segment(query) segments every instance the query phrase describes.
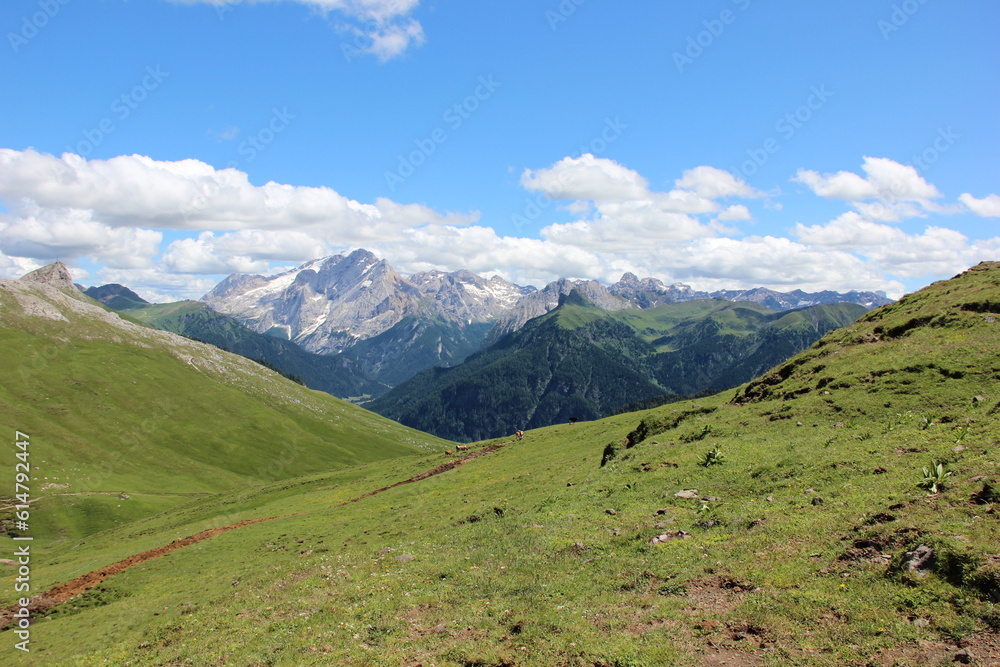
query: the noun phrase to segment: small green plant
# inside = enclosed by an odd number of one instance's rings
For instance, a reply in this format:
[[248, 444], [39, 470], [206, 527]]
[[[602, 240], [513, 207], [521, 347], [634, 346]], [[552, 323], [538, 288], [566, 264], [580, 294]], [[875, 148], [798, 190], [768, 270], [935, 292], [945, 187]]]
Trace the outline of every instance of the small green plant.
[[935, 494], [944, 489], [944, 482], [946, 477], [950, 474], [945, 471], [944, 464], [939, 461], [934, 461], [931, 468], [925, 467], [922, 468], [923, 479], [918, 485], [918, 487], [927, 490], [929, 494]]
[[713, 465], [718, 465], [725, 462], [725, 457], [719, 448], [715, 447], [704, 454], [699, 464], [705, 467], [709, 467]]
[[920, 430], [925, 430], [935, 423], [936, 417], [933, 415], [925, 416], [920, 417], [918, 424]]

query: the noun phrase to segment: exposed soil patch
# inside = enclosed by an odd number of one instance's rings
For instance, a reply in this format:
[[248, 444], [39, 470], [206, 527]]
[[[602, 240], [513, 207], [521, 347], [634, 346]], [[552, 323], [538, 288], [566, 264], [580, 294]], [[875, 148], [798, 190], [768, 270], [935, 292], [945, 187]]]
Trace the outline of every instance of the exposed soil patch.
[[[230, 525], [210, 529], [157, 548], [134, 555], [100, 569], [95, 570], [32, 597], [28, 608], [33, 618], [100, 584], [107, 578], [131, 568], [179, 549], [237, 528], [294, 515], [282, 515], [241, 521]], [[480, 457], [496, 451], [506, 446], [509, 442], [495, 444], [438, 466], [416, 476], [370, 492], [335, 506], [342, 507], [397, 487], [417, 482], [453, 469]], [[0, 611], [0, 631], [7, 630], [15, 621], [15, 613], [21, 608], [15, 604]]]
[[746, 592], [754, 590], [754, 586], [725, 577], [715, 577], [708, 579], [698, 580], [687, 583], [687, 598], [692, 605], [692, 610], [703, 614], [722, 615], [732, 612], [742, 602]]
[[918, 665], [937, 666], [969, 664], [985, 667], [1000, 667], [1000, 633], [980, 633], [963, 639], [956, 644], [942, 641], [921, 641], [915, 644], [907, 644], [880, 651], [875, 659], [866, 664], [889, 667], [899, 665]]
[[[54, 587], [32, 598], [28, 608], [32, 612], [32, 616], [36, 616], [103, 582], [106, 578], [122, 572], [129, 568], [159, 557], [178, 549], [240, 527], [284, 517], [276, 516], [243, 521], [223, 527], [210, 529], [197, 534], [148, 551], [137, 554]], [[13, 605], [0, 612], [0, 629], [6, 629], [14, 620], [14, 614], [20, 607]]]

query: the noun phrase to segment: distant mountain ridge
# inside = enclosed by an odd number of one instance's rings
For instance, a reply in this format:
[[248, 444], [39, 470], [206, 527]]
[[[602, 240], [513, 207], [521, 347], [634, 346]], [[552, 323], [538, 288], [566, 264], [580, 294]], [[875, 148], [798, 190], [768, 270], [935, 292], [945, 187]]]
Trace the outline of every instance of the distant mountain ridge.
[[589, 420], [605, 416], [626, 405], [668, 394], [679, 396], [721, 391], [747, 381], [806, 348], [830, 330], [848, 325], [867, 311], [857, 304], [825, 304], [792, 311], [774, 311], [755, 303], [737, 303], [716, 299], [689, 301], [650, 308], [609, 311], [594, 305], [580, 290], [561, 296], [555, 310], [529, 321], [526, 325], [452, 368], [433, 368], [422, 372], [365, 406], [401, 423], [448, 439], [474, 441], [577, 419]]
[[143, 299], [132, 290], [122, 285], [115, 283], [81, 289], [83, 293], [92, 298], [115, 310], [122, 310], [149, 304], [149, 302]]
[[741, 291], [701, 292], [682, 284], [667, 285], [654, 278], [641, 279], [628, 272], [611, 287], [592, 280], [559, 279], [541, 289], [516, 285], [497, 276], [487, 279], [465, 270], [453, 272], [429, 271], [402, 277], [388, 262], [361, 248], [348, 254], [316, 259], [276, 276], [232, 274], [201, 299], [215, 310], [232, 316], [252, 330], [289, 340], [316, 354], [346, 353], [376, 380], [394, 386], [427, 367], [457, 365], [472, 353], [523, 327], [529, 321], [554, 310], [562, 297], [577, 289], [592, 305], [606, 311], [642, 309], [700, 299], [723, 298], [732, 301], [752, 301], [776, 311], [843, 302], [854, 303], [869, 309], [891, 303], [883, 292], [807, 293], [798, 290], [785, 294], [764, 288]]
[[448, 274], [435, 271], [419, 273], [405, 279], [387, 263], [366, 250], [357, 250], [346, 256], [337, 255], [312, 261], [274, 277], [237, 274], [229, 277], [201, 299], [220, 312], [234, 316], [256, 331], [284, 337], [315, 353], [341, 352], [355, 342], [382, 334], [407, 317], [433, 318], [445, 322], [468, 323], [489, 321], [512, 306], [526, 293], [535, 288], [522, 288], [497, 277], [488, 280], [464, 270]]

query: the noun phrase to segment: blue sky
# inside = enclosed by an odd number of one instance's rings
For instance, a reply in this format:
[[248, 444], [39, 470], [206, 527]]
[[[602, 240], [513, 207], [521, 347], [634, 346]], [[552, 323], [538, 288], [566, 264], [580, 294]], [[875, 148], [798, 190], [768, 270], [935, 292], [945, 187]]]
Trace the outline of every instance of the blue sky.
[[1000, 4], [983, 0], [819, 0], [807, 3], [719, 0], [705, 2], [322, 0], [216, 2], [212, 0], [11, 0], [0, 7], [0, 275], [12, 277], [57, 258], [69, 263], [82, 283], [122, 282], [155, 299], [196, 298], [232, 271], [269, 272], [323, 255], [366, 246], [402, 271], [465, 269], [538, 285], [560, 276], [614, 281], [625, 271], [706, 288], [767, 286], [782, 289], [883, 289], [896, 296], [1000, 254], [1000, 45]]

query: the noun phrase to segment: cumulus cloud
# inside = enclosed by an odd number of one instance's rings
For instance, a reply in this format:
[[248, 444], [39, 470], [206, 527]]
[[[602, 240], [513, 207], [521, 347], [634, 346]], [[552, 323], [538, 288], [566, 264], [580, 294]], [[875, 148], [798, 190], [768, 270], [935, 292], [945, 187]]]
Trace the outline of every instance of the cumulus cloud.
[[821, 251], [825, 249], [852, 252], [864, 258], [868, 265], [882, 272], [904, 277], [924, 277], [953, 275], [981, 261], [995, 258], [1000, 250], [1000, 238], [973, 241], [958, 231], [937, 226], [929, 226], [920, 234], [908, 234], [896, 227], [876, 223], [855, 212], [847, 212], [825, 225], [806, 226], [798, 223], [793, 231], [798, 240]]
[[928, 212], [946, 212], [934, 200], [943, 197], [939, 190], [920, 176], [915, 167], [901, 164], [886, 158], [865, 157], [862, 168], [865, 173], [864, 177], [852, 172], [841, 171], [834, 174], [821, 174], [815, 171], [800, 169], [792, 180], [804, 184], [817, 195], [829, 199], [837, 199], [849, 202], [860, 212], [871, 219], [884, 222], [895, 222], [924, 215]]
[[959, 197], [959, 201], [975, 214], [982, 217], [1000, 217], [1000, 195], [992, 194], [982, 199], [977, 199], [968, 193], [964, 193]]
[[32, 259], [24, 257], [10, 256], [0, 252], [0, 278], [13, 279], [17, 279], [27, 273], [43, 266], [43, 264]]
[[604, 274], [605, 263], [598, 255], [585, 249], [564, 246], [544, 240], [499, 235], [492, 228], [479, 226], [461, 228], [445, 226], [431, 226], [409, 231], [405, 242], [396, 244], [379, 244], [372, 249], [378, 254], [389, 258], [394, 267], [403, 273], [409, 273], [434, 269], [448, 271], [465, 268], [476, 273], [498, 275], [517, 283], [541, 286], [560, 277], [589, 278]]
[[875, 223], [856, 212], [847, 212], [825, 225], [806, 226], [798, 222], [792, 232], [802, 242], [810, 245], [829, 248], [858, 249], [892, 243], [905, 237], [904, 233], [897, 228]]
[[300, 230], [311, 228], [342, 238], [342, 244], [361, 243], [383, 237], [397, 237], [401, 231], [417, 223], [463, 224], [474, 221], [475, 216], [442, 214], [420, 205], [402, 205], [384, 199], [370, 205], [351, 200], [326, 187], [302, 187], [269, 182], [261, 186], [251, 185], [246, 173], [233, 169], [218, 169], [197, 160], [157, 161], [142, 155], [121, 156], [105, 160], [88, 160], [70, 153], [57, 157], [28, 150], [0, 149], [0, 196], [7, 200], [28, 199], [45, 208], [88, 210], [92, 220], [113, 227], [141, 226], [159, 229], [202, 230], [234, 230], [245, 229]]
[[[915, 235], [886, 223], [945, 210], [933, 200], [941, 195], [906, 166], [866, 157], [864, 177], [844, 172], [827, 176], [803, 170], [795, 178], [824, 198], [845, 200], [854, 209], [825, 224], [795, 224], [791, 237], [742, 236], [737, 224], [754, 219], [749, 207], [726, 198], [755, 198], [761, 195], [730, 173], [704, 165], [683, 172], [669, 191], [654, 191], [644, 176], [620, 163], [586, 154], [521, 174], [523, 188], [560, 203], [573, 221], [542, 225], [538, 238], [506, 236], [478, 222], [479, 213], [446, 214], [426, 206], [378, 199], [370, 204], [351, 200], [328, 188], [269, 183], [254, 186], [243, 171], [216, 168], [196, 160], [163, 162], [136, 155], [100, 160], [0, 149], [0, 193], [8, 212], [0, 214], [0, 274], [18, 276], [52, 259], [90, 258], [97, 267], [95, 281], [122, 282], [153, 301], [200, 297], [229, 272], [273, 273], [276, 268], [359, 247], [371, 249], [405, 274], [430, 269], [452, 271], [462, 268], [538, 287], [559, 277], [615, 281], [626, 271], [705, 289], [764, 287], [779, 289], [882, 289], [897, 297], [904, 288], [895, 278], [947, 276], [1000, 253], [1000, 239], [974, 241], [957, 231], [934, 225]], [[996, 212], [996, 194], [980, 200], [963, 194], [962, 205], [983, 216]]]
[[[403, 54], [410, 46], [421, 46], [426, 39], [421, 24], [410, 16], [417, 8], [420, 0], [289, 0], [311, 8], [325, 15], [335, 11], [343, 20], [337, 24], [342, 31], [353, 35], [355, 39], [348, 47], [352, 54], [357, 53], [372, 54], [383, 62]], [[215, 6], [220, 11], [230, 11], [238, 5], [280, 1], [276, 0], [170, 0], [178, 4], [207, 4]]]
[[403, 54], [411, 46], [421, 46], [426, 40], [422, 26], [418, 21], [412, 19], [405, 21], [392, 23], [385, 25], [378, 23], [369, 23], [362, 27], [350, 26], [345, 29], [355, 36], [355, 42], [353, 48], [364, 54], [370, 54], [385, 62]]
[[675, 186], [681, 189], [692, 190], [700, 196], [710, 200], [725, 197], [756, 197], [758, 193], [741, 179], [726, 171], [709, 166], [700, 166], [684, 172], [681, 178], [675, 181]]
[[752, 220], [752, 215], [747, 207], [743, 205], [732, 205], [720, 213], [717, 218], [722, 221], [747, 221]]
[[721, 238], [701, 239], [678, 251], [671, 261], [677, 275], [693, 282], [714, 288], [731, 288], [740, 286], [757, 285], [779, 289], [797, 287], [807, 290], [844, 289], [846, 285], [869, 285], [868, 289], [885, 289], [898, 290], [902, 286], [897, 282], [888, 280], [858, 257], [848, 252], [816, 248], [784, 238], [768, 236], [741, 239]]
[[171, 272], [194, 274], [266, 273], [271, 262], [282, 261], [303, 262], [330, 254], [330, 246], [303, 232], [288, 231], [280, 232], [257, 230], [245, 230], [237, 232], [219, 235], [209, 231], [203, 232], [196, 238], [180, 239], [172, 242], [167, 248], [161, 260], [164, 267]]
[[820, 175], [817, 171], [800, 170], [793, 180], [805, 184], [816, 194], [826, 198], [840, 199], [848, 201], [859, 201], [880, 197], [893, 201], [911, 201], [920, 202], [941, 197], [941, 193], [919, 175], [915, 167], [901, 164], [886, 158], [865, 157], [862, 167], [867, 177], [862, 177], [854, 173], [842, 171], [835, 174]]
[[19, 202], [12, 215], [0, 215], [0, 249], [4, 254], [48, 261], [81, 257], [90, 257], [95, 261], [113, 268], [138, 268], [150, 265], [162, 238], [161, 232], [144, 229], [111, 227], [93, 219], [89, 211], [77, 209], [43, 209], [29, 202]]
[[[665, 192], [651, 191], [647, 180], [637, 172], [611, 160], [585, 154], [577, 158], [567, 157], [548, 168], [524, 171], [521, 178], [521, 186], [552, 198], [571, 202], [565, 208], [581, 217], [574, 222], [550, 224], [541, 230], [542, 237], [553, 243], [597, 253], [626, 252], [639, 241], [645, 244], [674, 243], [731, 232], [715, 222], [705, 223], [697, 215], [719, 212], [723, 208], [713, 199], [733, 196], [750, 197], [758, 194], [738, 178], [720, 169], [704, 166], [686, 171], [675, 183], [675, 189]], [[743, 205], [734, 205], [722, 211], [717, 220], [734, 221], [751, 219], [749, 210]]]
[[608, 159], [595, 157], [591, 154], [584, 154], [578, 158], [566, 157], [551, 167], [537, 170], [525, 170], [521, 177], [520, 184], [528, 190], [542, 193], [555, 199], [572, 200], [588, 200], [600, 202], [633, 200], [649, 196], [648, 182], [637, 172]]

